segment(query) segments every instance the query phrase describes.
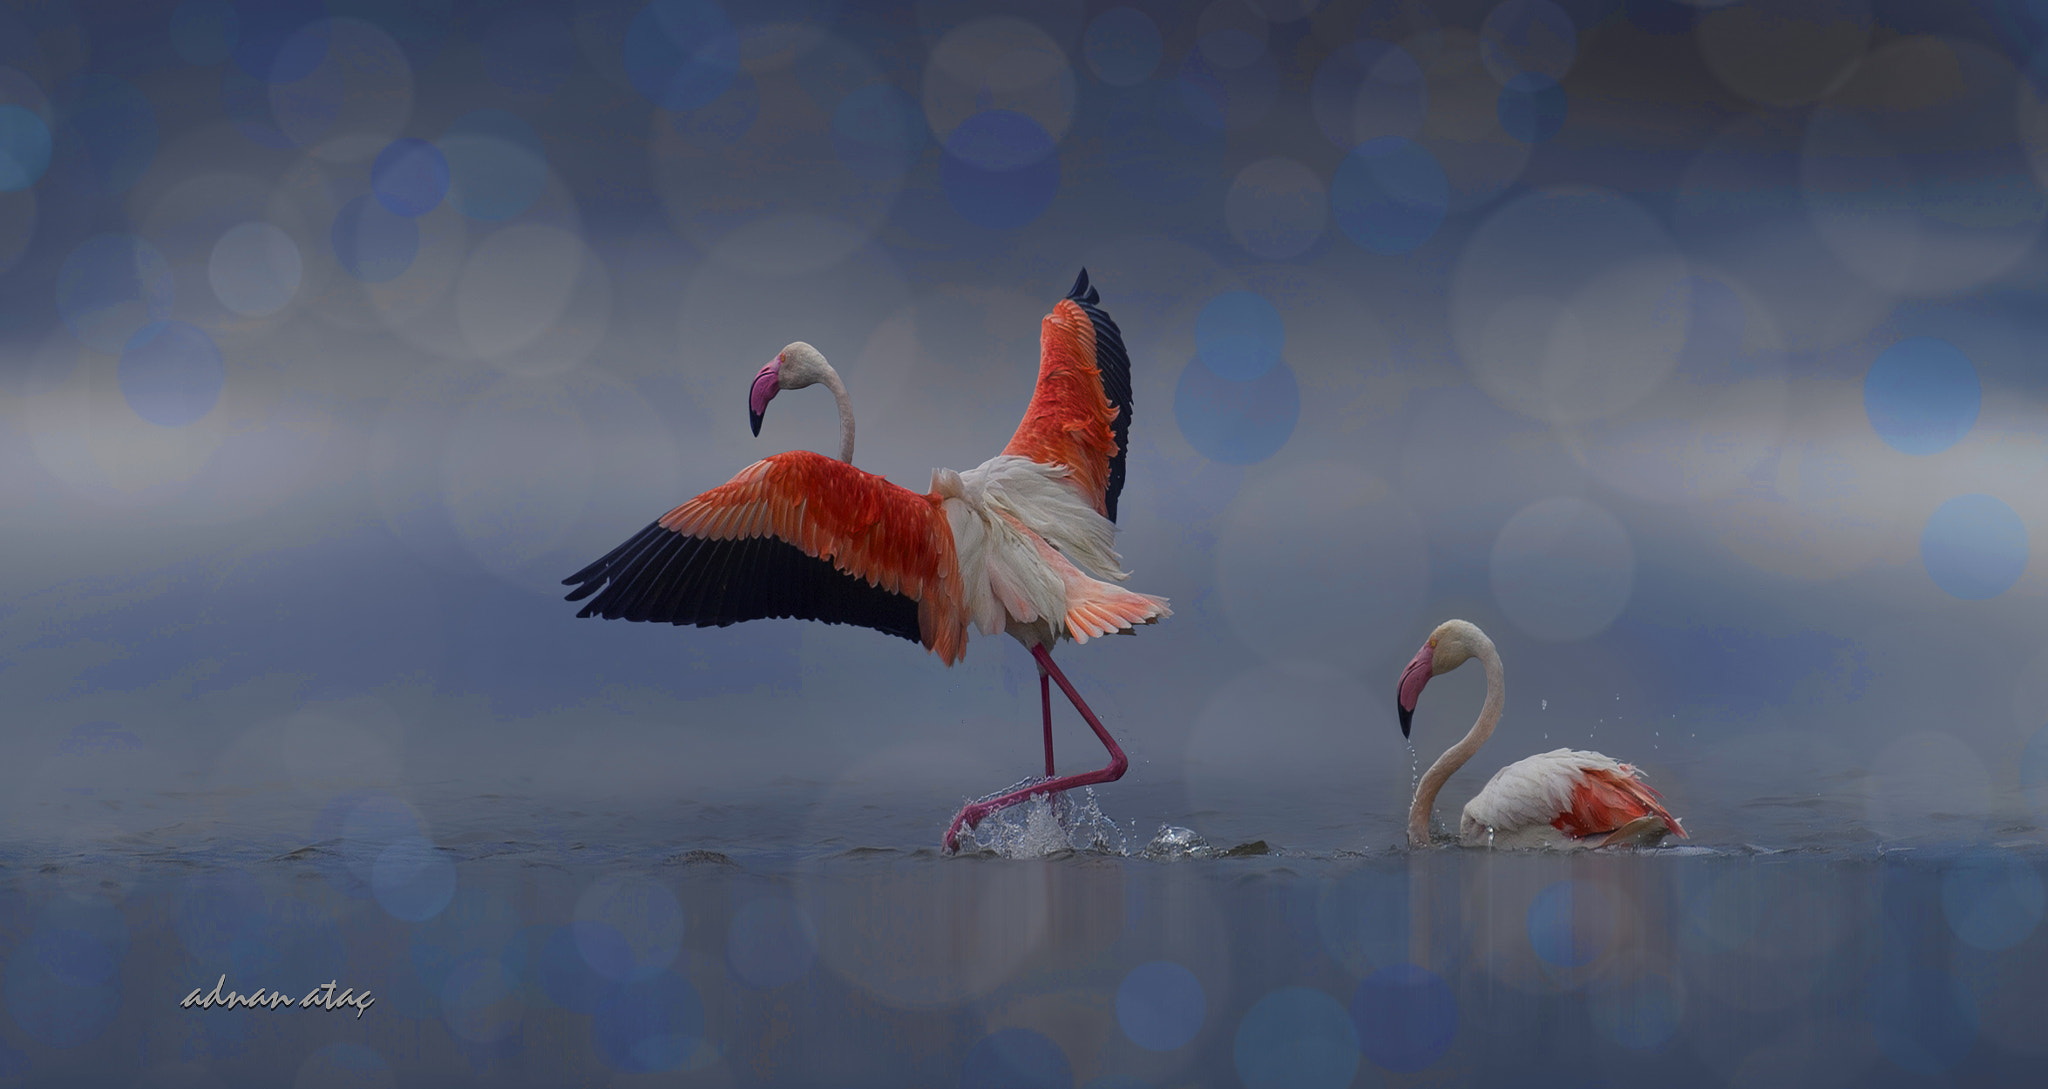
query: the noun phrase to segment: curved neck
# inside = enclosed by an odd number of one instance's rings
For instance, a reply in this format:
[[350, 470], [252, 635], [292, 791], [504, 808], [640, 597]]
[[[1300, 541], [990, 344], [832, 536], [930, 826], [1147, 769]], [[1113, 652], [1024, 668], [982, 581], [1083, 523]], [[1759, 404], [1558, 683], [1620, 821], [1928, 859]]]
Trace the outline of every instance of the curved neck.
[[827, 364], [824, 368], [822, 381], [833, 394], [840, 418], [841, 440], [840, 460], [849, 463], [853, 462], [855, 427], [849, 396], [838, 374]]
[[1477, 656], [1484, 666], [1487, 682], [1487, 695], [1477, 720], [1464, 738], [1445, 751], [1422, 777], [1418, 785], [1409, 816], [1408, 833], [1411, 846], [1423, 846], [1429, 842], [1429, 819], [1437, 796], [1445, 782], [1477, 752], [1494, 731], [1504, 707], [1504, 683], [1501, 664], [1496, 648], [1488, 641], [1480, 645]]

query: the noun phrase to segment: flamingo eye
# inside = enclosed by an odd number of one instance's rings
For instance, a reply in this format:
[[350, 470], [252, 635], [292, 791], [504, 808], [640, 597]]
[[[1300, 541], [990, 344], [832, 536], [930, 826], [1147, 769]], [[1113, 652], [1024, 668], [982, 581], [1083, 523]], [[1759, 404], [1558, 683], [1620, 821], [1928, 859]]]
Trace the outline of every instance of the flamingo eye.
[[1438, 644], [1438, 640], [1432, 636], [1427, 642], [1427, 647], [1432, 650], [1436, 648]]

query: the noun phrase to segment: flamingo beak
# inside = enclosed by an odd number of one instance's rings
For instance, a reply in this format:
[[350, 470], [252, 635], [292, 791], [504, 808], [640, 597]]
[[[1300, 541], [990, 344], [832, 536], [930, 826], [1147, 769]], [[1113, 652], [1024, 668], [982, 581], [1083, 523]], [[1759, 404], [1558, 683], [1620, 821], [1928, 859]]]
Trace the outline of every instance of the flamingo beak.
[[1397, 710], [1403, 737], [1409, 737], [1413, 712], [1420, 694], [1427, 682], [1433, 674], [1433, 648], [1425, 644], [1404, 670], [1400, 680], [1397, 695]]
[[781, 361], [779, 357], [759, 371], [750, 389], [749, 410], [752, 433], [758, 437], [767, 404], [779, 391], [779, 367]]

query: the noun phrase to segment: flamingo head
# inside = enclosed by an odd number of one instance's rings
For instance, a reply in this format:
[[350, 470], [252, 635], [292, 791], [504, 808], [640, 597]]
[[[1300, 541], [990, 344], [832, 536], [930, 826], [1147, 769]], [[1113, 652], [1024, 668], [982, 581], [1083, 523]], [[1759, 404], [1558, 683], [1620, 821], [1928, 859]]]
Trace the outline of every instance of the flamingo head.
[[776, 358], [758, 372], [751, 386], [749, 402], [750, 422], [753, 433], [758, 436], [767, 404], [781, 390], [802, 388], [822, 381], [829, 367], [821, 353], [805, 342], [793, 342], [780, 352]]
[[779, 391], [781, 356], [757, 373], [750, 390], [749, 407], [750, 426], [753, 434], [758, 437], [767, 404]]
[[1410, 736], [1413, 713], [1420, 694], [1429, 679], [1458, 667], [1476, 655], [1481, 642], [1488, 638], [1476, 626], [1461, 620], [1449, 620], [1438, 626], [1403, 671], [1397, 691], [1397, 711], [1404, 738]]

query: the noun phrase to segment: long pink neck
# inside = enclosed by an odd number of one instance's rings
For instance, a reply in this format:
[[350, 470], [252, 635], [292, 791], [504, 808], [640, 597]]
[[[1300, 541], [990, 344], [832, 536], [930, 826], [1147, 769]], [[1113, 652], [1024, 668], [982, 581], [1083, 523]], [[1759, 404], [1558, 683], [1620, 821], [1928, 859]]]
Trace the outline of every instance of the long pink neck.
[[1504, 683], [1501, 663], [1496, 649], [1489, 640], [1479, 645], [1477, 656], [1484, 666], [1487, 680], [1487, 695], [1477, 720], [1465, 736], [1441, 755], [1423, 775], [1418, 785], [1409, 816], [1408, 837], [1412, 847], [1425, 846], [1429, 841], [1430, 816], [1437, 796], [1446, 781], [1473, 757], [1494, 731], [1504, 707]]

